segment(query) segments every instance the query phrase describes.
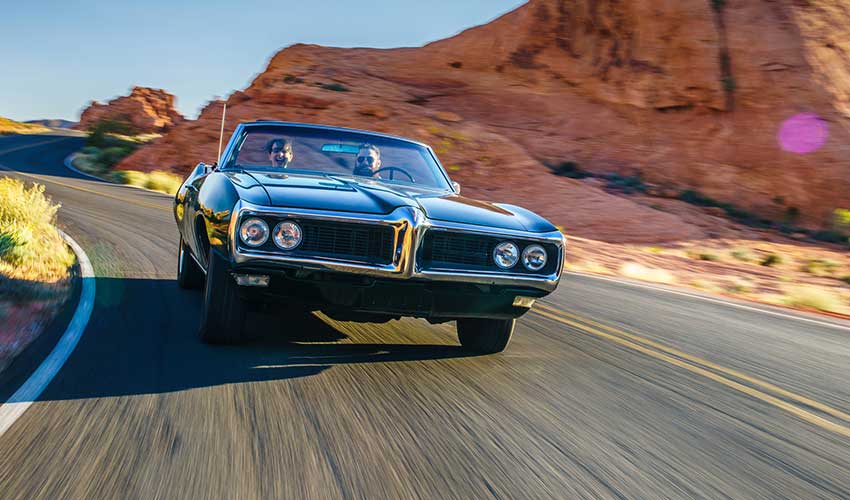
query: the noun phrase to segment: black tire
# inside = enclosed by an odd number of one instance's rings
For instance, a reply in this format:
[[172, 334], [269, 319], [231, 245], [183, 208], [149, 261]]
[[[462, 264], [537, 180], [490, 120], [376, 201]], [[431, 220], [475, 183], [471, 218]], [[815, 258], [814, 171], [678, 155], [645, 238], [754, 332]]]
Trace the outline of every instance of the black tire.
[[187, 289], [198, 290], [204, 287], [205, 276], [202, 270], [190, 254], [187, 246], [181, 237], [179, 245], [178, 256], [178, 266], [177, 281], [180, 288]]
[[489, 319], [467, 318], [457, 320], [457, 332], [461, 346], [468, 351], [485, 354], [491, 354], [504, 351], [511, 339], [516, 323], [516, 319]]
[[246, 315], [246, 307], [244, 301], [238, 296], [238, 286], [229, 272], [229, 267], [226, 260], [212, 249], [209, 256], [209, 266], [207, 272], [200, 330], [200, 337], [203, 342], [213, 344], [235, 344], [241, 342], [243, 328]]

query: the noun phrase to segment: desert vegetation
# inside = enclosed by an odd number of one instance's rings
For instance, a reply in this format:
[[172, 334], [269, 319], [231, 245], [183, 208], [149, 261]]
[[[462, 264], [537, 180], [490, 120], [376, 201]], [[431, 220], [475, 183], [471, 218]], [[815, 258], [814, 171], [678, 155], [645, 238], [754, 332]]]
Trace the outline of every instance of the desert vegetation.
[[843, 246], [784, 239], [767, 231], [760, 231], [756, 239], [715, 239], [664, 243], [651, 246], [608, 243], [571, 237], [568, 246], [567, 269], [571, 271], [605, 275], [614, 275], [637, 280], [691, 288], [704, 292], [730, 296], [788, 307], [850, 316], [850, 257]]
[[86, 145], [75, 158], [74, 167], [82, 171], [112, 182], [140, 187], [169, 194], [175, 194], [182, 181], [178, 175], [163, 171], [146, 172], [131, 170], [114, 170], [115, 166], [122, 160], [134, 152], [140, 146], [160, 136], [156, 134], [138, 134], [131, 126], [125, 123], [105, 120], [99, 122], [90, 129]]
[[19, 134], [28, 134], [45, 132], [50, 130], [40, 125], [22, 123], [6, 118], [0, 117], [0, 136], [4, 135]]
[[20, 181], [10, 178], [1, 178], [0, 183], [0, 279], [11, 279], [44, 282], [56, 282], [67, 278], [69, 266], [73, 263], [73, 257], [55, 227], [55, 218], [59, 205], [54, 204], [44, 194], [44, 186], [35, 184], [28, 187]]
[[1, 178], [0, 183], [0, 318], [4, 318], [0, 325], [0, 372], [11, 359], [28, 345], [55, 315], [70, 294], [70, 269], [74, 262], [74, 257], [55, 227], [56, 211], [60, 208], [44, 195], [44, 187], [40, 185], [25, 186], [23, 182], [10, 178]]

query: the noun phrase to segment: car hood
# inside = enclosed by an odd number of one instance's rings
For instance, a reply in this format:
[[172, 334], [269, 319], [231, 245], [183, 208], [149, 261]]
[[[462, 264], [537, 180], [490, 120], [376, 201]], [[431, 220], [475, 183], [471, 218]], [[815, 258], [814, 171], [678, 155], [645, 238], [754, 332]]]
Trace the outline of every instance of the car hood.
[[413, 200], [403, 194], [377, 184], [373, 186], [336, 177], [294, 174], [263, 173], [254, 172], [250, 174], [266, 189], [271, 206], [375, 214], [387, 214], [401, 206], [417, 206]]
[[516, 230], [534, 229], [528, 227], [529, 211], [518, 213], [505, 207], [460, 196], [449, 192], [378, 182], [366, 179], [360, 180], [344, 177], [318, 176], [311, 175], [251, 172], [252, 176], [266, 189], [271, 206], [375, 214], [387, 214], [402, 206], [419, 207], [431, 220], [485, 226], [493, 228]]

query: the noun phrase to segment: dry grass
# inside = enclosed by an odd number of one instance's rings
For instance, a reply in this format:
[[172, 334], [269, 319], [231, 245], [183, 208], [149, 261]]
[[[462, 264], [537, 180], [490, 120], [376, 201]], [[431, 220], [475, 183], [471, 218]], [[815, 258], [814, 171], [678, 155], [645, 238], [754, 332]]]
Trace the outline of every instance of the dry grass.
[[0, 181], [0, 277], [39, 282], [55, 282], [68, 277], [68, 269], [73, 263], [74, 257], [57, 231], [55, 225], [55, 218], [59, 205], [53, 203], [44, 194], [44, 186], [35, 184], [28, 188], [19, 180], [3, 177]]
[[583, 261], [579, 262], [569, 261], [570, 257], [568, 254], [565, 266], [568, 271], [593, 274], [608, 275], [613, 273], [603, 265], [599, 263], [591, 261]]
[[175, 174], [168, 172], [161, 171], [145, 172], [127, 170], [113, 172], [111, 178], [117, 182], [130, 185], [141, 187], [168, 194], [175, 194], [182, 183], [183, 179]]
[[801, 285], [787, 288], [784, 302], [787, 306], [839, 313], [847, 313], [848, 311], [846, 300], [836, 293], [826, 289], [809, 285]]
[[621, 275], [633, 279], [657, 283], [670, 284], [677, 282], [675, 276], [667, 270], [662, 269], [650, 268], [640, 264], [632, 262], [622, 264], [619, 270]]
[[0, 135], [17, 134], [24, 134], [39, 133], [48, 131], [49, 129], [40, 125], [22, 123], [6, 118], [0, 117]]

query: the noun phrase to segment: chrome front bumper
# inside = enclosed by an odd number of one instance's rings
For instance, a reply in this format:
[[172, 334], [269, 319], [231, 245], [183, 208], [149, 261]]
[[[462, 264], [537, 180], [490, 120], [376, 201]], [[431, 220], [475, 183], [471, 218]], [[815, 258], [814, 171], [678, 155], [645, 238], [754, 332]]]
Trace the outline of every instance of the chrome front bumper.
[[[234, 208], [229, 227], [230, 250], [236, 264], [263, 263], [285, 263], [307, 269], [350, 273], [379, 278], [404, 279], [419, 279], [433, 281], [470, 283], [489, 285], [511, 285], [538, 289], [548, 292], [554, 291], [558, 284], [564, 263], [565, 240], [561, 232], [537, 233], [507, 230], [494, 230], [479, 226], [428, 220], [420, 209], [413, 207], [399, 207], [388, 215], [354, 214], [338, 212], [258, 206], [240, 200]], [[394, 247], [392, 263], [384, 265], [375, 265], [341, 259], [300, 257], [278, 252], [255, 251], [239, 248], [237, 241], [238, 222], [248, 215], [257, 215], [284, 218], [311, 219], [360, 224], [385, 225], [394, 228]], [[426, 232], [432, 229], [510, 238], [519, 238], [554, 244], [559, 250], [556, 271], [549, 275], [531, 275], [506, 272], [467, 272], [455, 270], [425, 269], [420, 266], [417, 255]]]

